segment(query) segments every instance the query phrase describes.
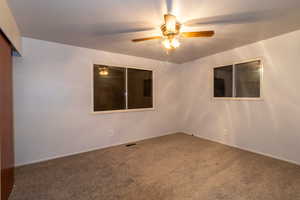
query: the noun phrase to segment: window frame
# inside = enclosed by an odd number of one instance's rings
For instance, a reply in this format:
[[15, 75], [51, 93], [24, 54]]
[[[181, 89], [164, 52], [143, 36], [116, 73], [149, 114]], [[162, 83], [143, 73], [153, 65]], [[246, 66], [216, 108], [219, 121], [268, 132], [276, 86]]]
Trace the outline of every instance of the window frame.
[[[211, 84], [212, 82], [212, 99], [215, 100], [224, 100], [243, 101], [262, 101], [263, 99], [263, 84], [264, 66], [263, 59], [261, 58], [253, 58], [255, 59], [251, 59], [243, 60], [229, 64], [220, 65], [213, 67], [211, 71], [212, 76]], [[235, 85], [236, 87], [235, 78], [236, 65], [250, 62], [254, 62], [256, 61], [260, 61], [261, 74], [260, 75], [260, 97], [235, 97], [236, 90]], [[214, 69], [219, 68], [225, 66], [229, 66], [232, 65], [233, 67], [233, 82], [232, 86], [233, 92], [232, 90], [233, 96], [234, 97], [215, 97], [214, 94]]]
[[[155, 111], [156, 109], [156, 72], [153, 68], [147, 67], [141, 67], [133, 66], [118, 64], [107, 63], [103, 64], [97, 64], [100, 62], [93, 62], [91, 69], [91, 114], [104, 114], [119, 113], [136, 112], [151, 111]], [[152, 107], [150, 108], [142, 108], [132, 109], [128, 109], [128, 103], [127, 96], [128, 91], [127, 86], [128, 82], [127, 81], [128, 72], [129, 71], [125, 70], [126, 76], [126, 80], [125, 85], [126, 91], [125, 96], [126, 94], [126, 100], [125, 105], [126, 103], [126, 109], [116, 110], [96, 111], [94, 111], [94, 65], [102, 65], [112, 67], [116, 67], [128, 69], [137, 69], [151, 71], [152, 73]]]

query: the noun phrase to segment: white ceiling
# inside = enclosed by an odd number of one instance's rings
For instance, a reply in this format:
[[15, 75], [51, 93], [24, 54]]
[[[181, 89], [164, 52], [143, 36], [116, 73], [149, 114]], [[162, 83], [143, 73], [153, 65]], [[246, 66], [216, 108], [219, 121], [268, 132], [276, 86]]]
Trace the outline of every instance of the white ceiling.
[[[176, 0], [79, 0], [7, 0], [21, 30], [23, 36], [50, 41], [130, 55], [138, 56], [179, 63], [190, 61], [202, 57], [285, 33], [300, 29], [300, 0], [294, 0]], [[130, 39], [161, 34], [159, 28], [163, 21], [163, 15], [169, 11], [176, 15], [181, 23], [194, 19], [192, 24], [198, 23], [197, 27], [185, 27], [185, 30], [215, 30], [216, 34], [213, 38], [202, 38], [182, 39], [180, 47], [168, 55], [162, 46], [160, 41], [148, 41], [140, 43], [132, 43]]]

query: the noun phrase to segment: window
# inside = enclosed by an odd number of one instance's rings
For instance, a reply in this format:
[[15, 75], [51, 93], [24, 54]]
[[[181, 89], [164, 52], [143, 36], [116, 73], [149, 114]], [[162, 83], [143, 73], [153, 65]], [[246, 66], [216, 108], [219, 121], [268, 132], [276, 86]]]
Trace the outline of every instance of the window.
[[152, 72], [147, 70], [133, 69], [128, 69], [128, 109], [148, 108], [152, 108]]
[[147, 70], [131, 68], [127, 68], [111, 66], [98, 65], [94, 65], [93, 70], [93, 112], [106, 111], [120, 111], [136, 109], [142, 109], [153, 108], [153, 73], [151, 70]]
[[261, 90], [262, 68], [260, 59], [254, 61], [246, 62], [225, 66], [214, 68], [213, 74], [214, 78], [214, 97], [217, 98], [261, 98]]
[[261, 72], [261, 68], [260, 61], [252, 61], [254, 62], [250, 62], [238, 64], [234, 65], [236, 66], [235, 71], [235, 75], [236, 97], [260, 97], [260, 88]]
[[217, 97], [232, 97], [233, 91], [233, 87], [232, 89], [233, 83], [233, 65], [229, 65], [231, 66], [227, 66], [216, 68], [214, 70], [214, 96]]

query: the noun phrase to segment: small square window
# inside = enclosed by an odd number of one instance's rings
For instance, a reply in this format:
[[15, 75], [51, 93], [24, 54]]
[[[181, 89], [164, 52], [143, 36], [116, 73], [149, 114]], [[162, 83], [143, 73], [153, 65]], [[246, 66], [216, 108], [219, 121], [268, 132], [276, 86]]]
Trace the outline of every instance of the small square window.
[[260, 59], [255, 61], [245, 62], [232, 65], [225, 66], [214, 68], [213, 77], [214, 75], [214, 97], [218, 98], [222, 97], [231, 98], [261, 98], [261, 86], [262, 68]]

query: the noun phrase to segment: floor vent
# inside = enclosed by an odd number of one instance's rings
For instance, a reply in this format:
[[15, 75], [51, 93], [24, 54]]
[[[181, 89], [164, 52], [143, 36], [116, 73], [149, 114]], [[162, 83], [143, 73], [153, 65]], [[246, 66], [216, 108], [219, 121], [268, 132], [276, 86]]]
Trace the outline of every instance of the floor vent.
[[136, 145], [136, 143], [129, 143], [131, 144], [126, 144], [126, 147], [128, 147]]

